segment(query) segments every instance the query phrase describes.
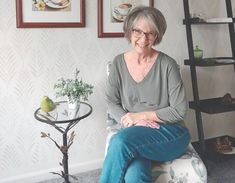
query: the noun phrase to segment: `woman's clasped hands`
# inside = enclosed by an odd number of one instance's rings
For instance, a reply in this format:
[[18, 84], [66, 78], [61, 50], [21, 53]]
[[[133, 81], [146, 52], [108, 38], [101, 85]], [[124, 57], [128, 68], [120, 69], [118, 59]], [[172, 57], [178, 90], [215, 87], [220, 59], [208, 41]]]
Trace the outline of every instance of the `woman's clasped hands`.
[[160, 124], [157, 122], [153, 120], [148, 119], [144, 119], [147, 118], [143, 116], [146, 116], [142, 113], [128, 113], [123, 116], [122, 116], [121, 120], [122, 126], [126, 128], [126, 127], [135, 126], [143, 126], [153, 128], [159, 129], [160, 128]]

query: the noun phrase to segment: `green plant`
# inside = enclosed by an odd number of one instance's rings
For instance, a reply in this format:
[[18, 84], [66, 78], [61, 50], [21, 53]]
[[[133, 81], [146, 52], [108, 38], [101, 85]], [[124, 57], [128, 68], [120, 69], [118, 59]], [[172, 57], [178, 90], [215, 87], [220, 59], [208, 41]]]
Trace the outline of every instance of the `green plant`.
[[82, 81], [82, 79], [78, 77], [78, 75], [80, 71], [76, 69], [74, 79], [66, 79], [62, 78], [58, 79], [54, 86], [54, 88], [56, 91], [56, 97], [61, 97], [65, 96], [69, 98], [67, 99], [72, 102], [78, 101], [78, 100], [82, 99], [85, 101], [89, 100], [88, 99], [88, 96], [92, 94], [93, 92], [93, 86]]

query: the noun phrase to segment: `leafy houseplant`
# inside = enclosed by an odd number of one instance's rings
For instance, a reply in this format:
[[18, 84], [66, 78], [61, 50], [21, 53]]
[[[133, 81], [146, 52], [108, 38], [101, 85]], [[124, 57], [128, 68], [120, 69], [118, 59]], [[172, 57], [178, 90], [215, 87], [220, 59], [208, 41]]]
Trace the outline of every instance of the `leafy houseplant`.
[[76, 69], [74, 79], [66, 79], [62, 78], [58, 79], [54, 86], [54, 88], [56, 92], [56, 97], [67, 97], [68, 101], [68, 102], [73, 103], [81, 101], [79, 100], [81, 99], [85, 101], [89, 100], [88, 99], [88, 96], [92, 94], [93, 92], [93, 86], [84, 82], [81, 78], [78, 77], [78, 75], [80, 71]]

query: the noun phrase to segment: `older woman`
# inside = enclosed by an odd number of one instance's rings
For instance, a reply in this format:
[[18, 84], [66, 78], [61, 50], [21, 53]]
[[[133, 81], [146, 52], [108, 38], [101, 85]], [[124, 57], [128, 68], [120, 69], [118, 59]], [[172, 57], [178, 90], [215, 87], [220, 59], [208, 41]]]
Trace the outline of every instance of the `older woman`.
[[129, 13], [124, 22], [124, 30], [125, 36], [132, 46], [132, 49], [115, 57], [113, 61], [107, 84], [107, 90], [106, 94], [109, 112], [118, 123], [111, 128], [120, 128], [120, 131], [111, 138], [100, 179], [100, 183], [152, 183], [151, 170], [151, 161], [167, 161], [172, 160], [180, 156], [185, 150], [190, 140], [190, 136], [188, 131], [183, 122], [187, 109], [187, 103], [183, 83], [180, 75], [178, 66], [174, 59], [163, 53], [153, 48], [153, 46], [159, 44], [161, 41], [166, 29], [166, 22], [164, 17], [160, 11], [151, 7], [136, 7]]

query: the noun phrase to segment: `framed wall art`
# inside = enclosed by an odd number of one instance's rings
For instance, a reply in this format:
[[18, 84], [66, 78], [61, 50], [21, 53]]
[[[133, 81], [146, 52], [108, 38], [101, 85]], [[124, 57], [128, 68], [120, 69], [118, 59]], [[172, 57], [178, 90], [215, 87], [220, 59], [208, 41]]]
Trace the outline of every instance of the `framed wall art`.
[[108, 37], [123, 37], [124, 35], [122, 28], [124, 19], [131, 10], [132, 9], [137, 6], [142, 5], [154, 7], [154, 0], [98, 0], [98, 36], [99, 38]]
[[46, 27], [44, 28], [69, 27], [85, 27], [85, 0], [16, 0], [16, 20], [17, 28], [41, 28]]

